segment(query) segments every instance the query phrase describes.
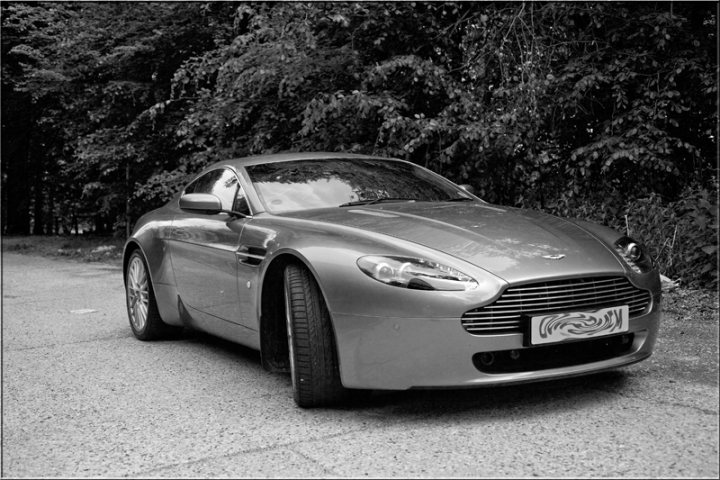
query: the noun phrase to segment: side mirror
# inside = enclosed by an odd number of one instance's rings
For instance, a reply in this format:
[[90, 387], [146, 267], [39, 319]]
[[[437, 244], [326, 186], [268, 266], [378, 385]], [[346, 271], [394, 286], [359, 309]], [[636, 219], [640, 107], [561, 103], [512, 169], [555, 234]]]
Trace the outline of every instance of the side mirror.
[[474, 195], [475, 192], [473, 187], [471, 185], [467, 184], [461, 184], [458, 186], [469, 193]]
[[181, 196], [179, 200], [179, 207], [184, 210], [199, 211], [209, 214], [215, 214], [220, 213], [222, 209], [221, 200], [216, 196], [212, 194], [196, 193], [190, 193]]

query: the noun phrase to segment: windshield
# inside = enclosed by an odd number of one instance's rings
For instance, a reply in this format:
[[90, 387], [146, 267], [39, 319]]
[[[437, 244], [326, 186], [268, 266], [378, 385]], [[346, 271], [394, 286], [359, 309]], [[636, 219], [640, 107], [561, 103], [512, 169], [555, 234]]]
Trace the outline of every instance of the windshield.
[[267, 210], [274, 213], [311, 209], [377, 203], [384, 201], [442, 201], [471, 200], [470, 195], [442, 178], [409, 163], [387, 160], [355, 159], [303, 160], [253, 165], [245, 168]]

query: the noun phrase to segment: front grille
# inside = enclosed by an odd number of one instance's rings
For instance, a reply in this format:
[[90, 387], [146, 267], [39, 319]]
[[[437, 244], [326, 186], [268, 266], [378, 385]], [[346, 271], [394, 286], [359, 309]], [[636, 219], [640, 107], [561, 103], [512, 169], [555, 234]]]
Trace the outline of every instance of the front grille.
[[636, 288], [625, 277], [595, 277], [593, 278], [560, 280], [510, 287], [492, 304], [468, 311], [462, 316], [462, 325], [470, 334], [481, 335], [516, 333], [524, 331], [524, 318], [536, 315], [600, 309], [612, 306], [628, 305], [630, 319], [646, 312], [650, 304], [650, 292]]

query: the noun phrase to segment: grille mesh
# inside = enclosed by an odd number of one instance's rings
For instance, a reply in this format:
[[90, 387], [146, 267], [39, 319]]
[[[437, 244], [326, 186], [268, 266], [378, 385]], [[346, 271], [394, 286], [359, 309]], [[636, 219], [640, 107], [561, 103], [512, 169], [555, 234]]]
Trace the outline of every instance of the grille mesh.
[[467, 332], [477, 335], [490, 335], [522, 332], [524, 317], [554, 313], [601, 309], [612, 306], [628, 305], [630, 318], [644, 314], [650, 304], [650, 292], [636, 288], [625, 277], [596, 277], [583, 279], [572, 279], [529, 284], [509, 288], [492, 304], [468, 311], [462, 316], [462, 324]]

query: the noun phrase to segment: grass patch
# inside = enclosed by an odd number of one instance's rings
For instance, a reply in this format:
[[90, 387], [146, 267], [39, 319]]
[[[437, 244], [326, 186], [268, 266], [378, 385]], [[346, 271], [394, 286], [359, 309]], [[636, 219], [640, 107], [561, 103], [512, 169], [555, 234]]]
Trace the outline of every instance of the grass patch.
[[71, 235], [67, 236], [2, 236], [2, 252], [8, 252], [53, 257], [67, 258], [81, 261], [110, 263], [116, 265], [120, 265], [122, 260], [122, 253], [125, 240], [117, 237], [83, 235], [79, 236]]

